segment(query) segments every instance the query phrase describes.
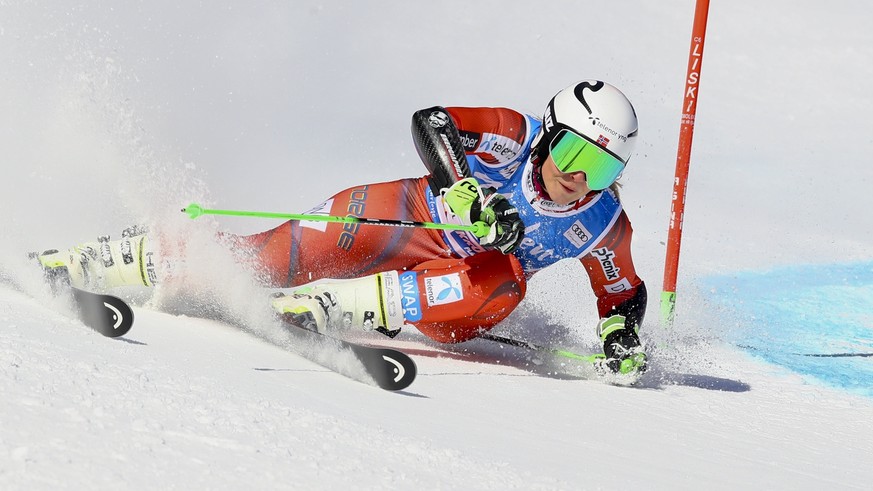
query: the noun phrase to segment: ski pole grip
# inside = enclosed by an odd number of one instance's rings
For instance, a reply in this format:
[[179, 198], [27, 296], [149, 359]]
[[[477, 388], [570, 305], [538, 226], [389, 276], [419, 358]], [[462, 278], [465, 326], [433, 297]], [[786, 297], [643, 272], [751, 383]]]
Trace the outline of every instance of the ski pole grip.
[[474, 229], [470, 231], [476, 236], [480, 238], [488, 235], [490, 228], [488, 224], [483, 221], [478, 221], [471, 224]]
[[203, 209], [199, 204], [195, 203], [191, 203], [186, 207], [181, 210], [183, 212], [188, 214], [191, 219], [196, 219], [204, 214]]

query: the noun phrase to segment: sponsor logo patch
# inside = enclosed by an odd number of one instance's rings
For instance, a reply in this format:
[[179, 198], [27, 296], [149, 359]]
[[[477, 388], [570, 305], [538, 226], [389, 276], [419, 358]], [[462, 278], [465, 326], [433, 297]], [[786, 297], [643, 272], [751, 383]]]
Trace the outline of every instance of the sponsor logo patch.
[[132, 247], [129, 239], [126, 238], [121, 241], [120, 246], [120, 250], [122, 255], [123, 263], [126, 265], [133, 264], [134, 260], [132, 252]]
[[564, 232], [563, 236], [577, 248], [583, 248], [591, 238], [592, 234], [579, 220], [576, 220], [569, 229]]
[[621, 280], [615, 283], [605, 285], [604, 287], [607, 292], [612, 293], [617, 293], [630, 290], [631, 286], [629, 280], [626, 278], [622, 278]]
[[605, 247], [592, 250], [591, 254], [596, 258], [597, 258], [607, 280], [617, 280], [620, 275], [620, 269], [615, 264], [613, 259], [615, 255], [614, 252]]
[[[368, 184], [351, 189], [347, 209], [347, 216], [354, 217], [360, 217], [365, 216], [366, 202], [368, 195]], [[353, 245], [361, 224], [359, 223], [344, 223], [342, 231], [337, 241], [337, 247], [347, 251], [351, 249]]]
[[428, 306], [435, 306], [457, 302], [463, 299], [463, 291], [459, 274], [454, 273], [447, 275], [425, 278], [425, 290]]
[[546, 132], [550, 131], [554, 125], [553, 120], [552, 114], [553, 110], [552, 106], [550, 104], [549, 110], [546, 111], [543, 122], [544, 130]]
[[546, 249], [547, 244], [545, 245], [536, 241], [533, 232], [539, 229], [541, 225], [539, 222], [525, 228], [525, 236], [519, 245], [519, 250], [524, 253], [533, 257], [540, 261], [544, 261], [548, 258], [556, 256], [552, 248]]
[[384, 305], [387, 312], [387, 317], [386, 321], [390, 319], [394, 319], [399, 317], [398, 306], [402, 306], [402, 297], [398, 298], [401, 293], [399, 289], [399, 283], [396, 271], [391, 271], [380, 274], [382, 282], [382, 290], [384, 297]]
[[[600, 122], [599, 119], [596, 122], [596, 126], [601, 129], [609, 133], [612, 137], [617, 138], [622, 142], [626, 142], [628, 138], [627, 135], [622, 134]], [[605, 138], [602, 134], [599, 138]]]
[[157, 279], [156, 266], [155, 261], [154, 263], [153, 253], [150, 252], [145, 254], [146, 265], [145, 263], [146, 272], [149, 282], [153, 285], [158, 283]]
[[478, 133], [466, 131], [459, 131], [459, 135], [462, 143], [464, 147], [467, 151], [474, 151], [478, 147], [480, 139], [480, 134]]
[[[321, 215], [325, 216], [330, 215], [330, 211], [333, 205], [333, 197], [324, 202], [305, 212], [305, 214], [317, 215]], [[324, 233], [329, 222], [311, 221], [303, 220], [299, 222], [300, 226], [318, 230]]]
[[428, 120], [429, 125], [434, 128], [441, 128], [445, 126], [448, 122], [448, 115], [442, 112], [438, 111], [434, 111], [429, 115]]
[[477, 153], [487, 153], [492, 155], [496, 161], [495, 163], [505, 163], [513, 160], [520, 152], [522, 148], [520, 144], [514, 140], [505, 136], [491, 133], [483, 133], [478, 147], [476, 150]]
[[114, 266], [114, 261], [112, 257], [111, 250], [108, 241], [100, 241], [100, 253], [101, 257], [104, 267], [108, 268]]
[[409, 322], [413, 322], [421, 320], [422, 316], [420, 296], [417, 279], [417, 273], [410, 271], [400, 274], [399, 278], [401, 293], [401, 301], [404, 319]]

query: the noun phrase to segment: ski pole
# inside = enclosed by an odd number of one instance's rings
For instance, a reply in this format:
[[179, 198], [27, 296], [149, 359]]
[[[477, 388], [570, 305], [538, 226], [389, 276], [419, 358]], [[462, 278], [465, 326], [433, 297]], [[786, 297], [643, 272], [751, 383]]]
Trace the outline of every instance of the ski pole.
[[582, 361], [592, 363], [599, 359], [605, 358], [604, 354], [580, 354], [561, 349], [551, 348], [534, 344], [530, 342], [492, 334], [486, 332], [481, 334], [477, 337], [483, 339], [530, 350], [550, 353], [559, 356]]
[[192, 203], [181, 210], [193, 219], [206, 215], [238, 216], [247, 217], [274, 218], [299, 221], [314, 221], [344, 223], [351, 223], [388, 226], [425, 228], [429, 229], [469, 231], [478, 237], [485, 237], [488, 233], [489, 227], [485, 222], [479, 221], [475, 222], [471, 225], [451, 224], [405, 220], [372, 218], [351, 216], [319, 215], [311, 214], [296, 214], [250, 211], [207, 209], [196, 203]]

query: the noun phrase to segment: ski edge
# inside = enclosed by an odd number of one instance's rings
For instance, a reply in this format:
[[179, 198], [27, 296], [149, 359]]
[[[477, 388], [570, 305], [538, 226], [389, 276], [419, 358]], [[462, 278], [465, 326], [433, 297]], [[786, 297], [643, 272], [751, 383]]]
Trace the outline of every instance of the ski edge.
[[536, 352], [555, 356], [559, 358], [574, 360], [592, 368], [599, 379], [611, 384], [625, 386], [635, 385], [640, 379], [644, 372], [622, 373], [614, 373], [604, 367], [603, 362], [607, 359], [604, 353], [589, 354], [581, 354], [566, 350], [542, 346], [526, 341], [493, 334], [485, 331], [478, 338], [490, 341], [521, 348]]
[[[120, 298], [112, 295], [98, 293], [72, 286], [68, 282], [56, 283], [46, 281], [47, 287], [51, 289], [51, 296], [56, 297], [68, 297], [72, 303], [72, 311], [60, 312], [68, 309], [58, 309], [59, 313], [76, 318], [87, 327], [106, 337], [114, 338], [126, 335], [132, 327], [134, 322], [134, 314], [129, 304]], [[39, 295], [34, 292], [22, 287], [21, 283], [11, 274], [0, 268], [0, 282], [16, 291], [41, 302]]]
[[[305, 336], [325, 342], [336, 343], [339, 350], [347, 350], [360, 362], [366, 373], [376, 384], [379, 388], [389, 391], [400, 391], [410, 386], [417, 376], [417, 366], [411, 357], [399, 350], [392, 348], [368, 346], [308, 329], [294, 323], [292, 317], [278, 316], [291, 335]], [[303, 352], [294, 350], [296, 354], [315, 362], [341, 375], [357, 380], [349, 375], [317, 361]]]

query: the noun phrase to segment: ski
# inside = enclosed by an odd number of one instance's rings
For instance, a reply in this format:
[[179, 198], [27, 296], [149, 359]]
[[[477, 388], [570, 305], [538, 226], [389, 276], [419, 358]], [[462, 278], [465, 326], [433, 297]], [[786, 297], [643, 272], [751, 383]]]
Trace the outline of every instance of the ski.
[[525, 349], [530, 351], [564, 360], [572, 360], [581, 366], [592, 369], [600, 379], [616, 385], [634, 385], [641, 377], [644, 372], [636, 371], [624, 373], [615, 373], [605, 366], [606, 357], [604, 353], [592, 354], [581, 354], [566, 350], [542, 346], [526, 341], [493, 334], [486, 332], [480, 335], [478, 339], [482, 339]]
[[[405, 389], [415, 380], [417, 373], [417, 367], [412, 358], [400, 351], [389, 348], [367, 346], [328, 335], [302, 327], [295, 323], [290, 316], [280, 316], [292, 335], [316, 341], [324, 345], [328, 345], [340, 351], [347, 351], [352, 353], [356, 359], [360, 361], [366, 372], [376, 383], [380, 388], [390, 391], [397, 391]], [[334, 368], [323, 364], [327, 368]], [[334, 370], [343, 375], [344, 373]]]
[[[129, 332], [133, 325], [134, 319], [133, 311], [125, 301], [115, 296], [97, 293], [71, 286], [68, 281], [59, 280], [58, 278], [46, 277], [46, 282], [51, 288], [52, 295], [56, 297], [66, 297], [70, 299], [77, 318], [88, 327], [105, 336], [113, 338], [123, 336]], [[0, 282], [9, 286], [18, 291], [39, 299], [32, 292], [28, 292], [12, 275], [0, 270]]]
[[342, 340], [339, 340], [341, 344], [350, 349], [362, 363], [370, 376], [374, 379], [380, 388], [391, 391], [403, 390], [413, 382], [417, 374], [417, 368], [412, 358], [398, 350], [393, 349], [367, 346]]
[[605, 354], [580, 354], [565, 350], [552, 348], [541, 346], [525, 341], [496, 335], [486, 332], [480, 335], [479, 338], [504, 344], [527, 349], [533, 351], [548, 353], [566, 358], [580, 361], [585, 363], [598, 364], [600, 360], [605, 360]]
[[126, 302], [115, 296], [96, 293], [69, 286], [79, 319], [90, 328], [105, 336], [112, 338], [123, 336], [131, 329], [134, 319], [133, 311]]

